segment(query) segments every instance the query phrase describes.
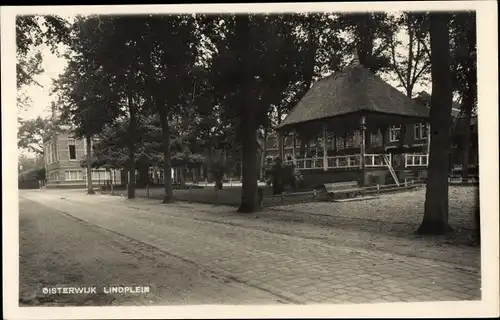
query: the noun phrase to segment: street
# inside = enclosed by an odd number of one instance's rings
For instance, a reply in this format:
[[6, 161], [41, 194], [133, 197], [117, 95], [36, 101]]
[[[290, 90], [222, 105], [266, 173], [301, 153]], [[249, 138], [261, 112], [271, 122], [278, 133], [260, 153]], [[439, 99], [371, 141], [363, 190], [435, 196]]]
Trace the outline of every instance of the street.
[[[286, 224], [272, 217], [272, 211], [249, 215], [237, 215], [231, 207], [183, 203], [163, 205], [156, 200], [138, 199], [130, 201], [121, 197], [102, 195], [87, 196], [83, 190], [20, 190], [20, 305], [165, 305], [188, 304], [264, 304], [355, 303], [405, 301], [436, 301], [480, 299], [480, 287], [479, 250], [466, 252], [461, 247], [412, 249], [414, 244], [410, 241], [328, 226], [331, 234], [325, 235], [324, 229], [316, 225], [298, 221]], [[150, 286], [150, 293], [111, 294], [100, 291], [96, 294], [78, 295], [44, 294], [44, 289], [59, 286], [83, 287], [94, 286], [101, 288], [113, 286]], [[323, 238], [313, 237], [321, 233]], [[388, 249], [400, 247], [405, 250]]]

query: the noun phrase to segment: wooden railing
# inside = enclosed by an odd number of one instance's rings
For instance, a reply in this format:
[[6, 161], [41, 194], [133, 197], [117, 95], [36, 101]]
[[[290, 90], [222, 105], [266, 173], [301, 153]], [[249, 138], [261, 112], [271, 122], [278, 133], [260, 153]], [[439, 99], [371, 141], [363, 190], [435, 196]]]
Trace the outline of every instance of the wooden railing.
[[405, 167], [427, 167], [428, 165], [428, 154], [405, 154]]
[[[327, 169], [357, 168], [360, 167], [360, 154], [352, 154], [354, 155], [333, 156], [327, 157]], [[308, 158], [296, 159], [295, 162], [296, 168], [300, 170], [305, 169], [324, 169], [322, 157], [317, 157], [315, 158]], [[384, 160], [384, 154], [365, 154], [365, 163], [366, 167], [386, 167], [387, 165]], [[293, 164], [295, 160], [286, 160], [283, 164]], [[392, 158], [390, 154], [387, 155], [390, 164], [392, 162]]]
[[352, 168], [359, 167], [360, 157], [359, 153], [354, 155], [336, 156], [327, 157], [328, 169], [341, 168]]
[[[296, 168], [300, 170], [301, 169], [323, 169], [323, 158], [317, 158], [304, 158], [296, 159], [295, 162]], [[293, 164], [295, 160], [287, 160], [283, 162], [285, 163], [283, 164]]]
[[[387, 166], [384, 160], [384, 155], [382, 154], [365, 154], [365, 166], [368, 167], [385, 167]], [[392, 158], [391, 154], [388, 154], [389, 163], [392, 163]]]

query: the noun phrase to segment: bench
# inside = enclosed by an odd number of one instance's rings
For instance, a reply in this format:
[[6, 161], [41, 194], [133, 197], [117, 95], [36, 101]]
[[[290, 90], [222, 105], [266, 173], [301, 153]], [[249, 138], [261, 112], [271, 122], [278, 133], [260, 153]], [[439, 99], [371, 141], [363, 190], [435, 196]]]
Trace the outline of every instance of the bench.
[[359, 186], [357, 181], [347, 181], [349, 182], [345, 182], [325, 183], [324, 186], [326, 191], [333, 199], [333, 197], [337, 198], [337, 195], [342, 194], [348, 196], [356, 196], [360, 194], [362, 190]]

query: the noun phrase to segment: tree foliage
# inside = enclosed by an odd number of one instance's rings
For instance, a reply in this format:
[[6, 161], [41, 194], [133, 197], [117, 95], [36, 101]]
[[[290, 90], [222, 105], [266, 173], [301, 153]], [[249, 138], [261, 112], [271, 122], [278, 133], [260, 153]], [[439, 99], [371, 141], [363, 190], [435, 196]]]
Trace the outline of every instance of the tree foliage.
[[56, 133], [60, 130], [59, 122], [55, 121], [51, 118], [47, 118], [37, 117], [38, 118], [24, 120], [20, 118], [18, 125], [18, 148], [25, 149], [32, 152], [42, 156], [44, 150], [43, 146], [44, 138], [52, 135]]
[[359, 58], [360, 63], [375, 73], [380, 72], [387, 71], [390, 65], [389, 42], [385, 40], [393, 34], [395, 30], [395, 25], [387, 13], [379, 12], [369, 12], [365, 13], [349, 13], [340, 15], [338, 23], [340, 29], [347, 33], [348, 42], [345, 47], [345, 53], [351, 53], [356, 52]]
[[41, 65], [42, 61], [42, 57], [39, 49], [42, 44], [48, 45], [53, 53], [57, 52], [57, 48], [59, 44], [65, 42], [69, 36], [68, 23], [63, 17], [48, 15], [44, 16], [30, 15], [20, 15], [16, 17], [16, 33], [17, 71], [16, 75], [18, 88], [34, 83], [34, 76], [43, 72]]

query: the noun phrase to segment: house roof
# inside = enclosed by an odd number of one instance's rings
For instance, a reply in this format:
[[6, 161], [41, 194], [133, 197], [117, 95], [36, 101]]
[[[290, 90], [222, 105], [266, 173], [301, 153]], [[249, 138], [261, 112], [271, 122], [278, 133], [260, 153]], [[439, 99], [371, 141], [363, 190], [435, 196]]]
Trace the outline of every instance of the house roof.
[[[422, 91], [414, 98], [412, 99], [418, 103], [426, 105], [427, 108], [430, 108], [431, 104], [431, 96], [428, 92], [424, 91]], [[451, 115], [453, 118], [457, 118], [461, 116], [461, 105], [457, 102], [455, 101], [454, 100], [452, 104]]]
[[417, 118], [428, 118], [430, 112], [424, 105], [417, 103], [358, 63], [354, 63], [343, 70], [316, 82], [282, 122], [278, 127], [279, 128], [310, 121], [324, 119], [347, 114], [363, 111]]

